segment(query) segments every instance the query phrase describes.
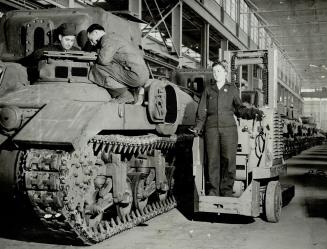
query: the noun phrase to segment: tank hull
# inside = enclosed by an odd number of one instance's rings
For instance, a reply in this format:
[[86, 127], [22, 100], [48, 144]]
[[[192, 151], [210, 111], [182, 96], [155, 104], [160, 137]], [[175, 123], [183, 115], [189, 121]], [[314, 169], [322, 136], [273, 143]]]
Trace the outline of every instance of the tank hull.
[[129, 89], [135, 93], [134, 104], [121, 104], [110, 96], [107, 90], [90, 81], [88, 75], [96, 59], [96, 53], [80, 52], [44, 51], [41, 61], [33, 62], [33, 52], [44, 45], [53, 44], [56, 30], [64, 21], [75, 24], [78, 33], [76, 43], [82, 49], [87, 43], [86, 29], [93, 23], [100, 23], [110, 35], [119, 35], [138, 50], [141, 44], [141, 34], [138, 24], [120, 18], [99, 8], [86, 8], [84, 9], [60, 9], [8, 12], [2, 18], [0, 25], [0, 61], [0, 69], [10, 66], [17, 69], [17, 80], [7, 80], [12, 77], [13, 71], [3, 69], [0, 73], [0, 184], [2, 194], [10, 199], [14, 196], [23, 196], [22, 200], [33, 207], [34, 212], [47, 228], [58, 235], [80, 241], [88, 245], [100, 242], [174, 208], [176, 204], [173, 194], [176, 146], [192, 138], [185, 135], [184, 131], [194, 123], [197, 104], [190, 95], [168, 81], [149, 79], [142, 89]]

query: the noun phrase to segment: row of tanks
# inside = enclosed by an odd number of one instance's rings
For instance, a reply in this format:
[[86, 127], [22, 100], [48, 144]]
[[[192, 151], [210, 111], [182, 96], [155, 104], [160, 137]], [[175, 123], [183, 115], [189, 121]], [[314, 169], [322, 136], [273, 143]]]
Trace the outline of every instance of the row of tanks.
[[321, 145], [325, 140], [326, 138], [322, 131], [317, 128], [317, 124], [314, 121], [312, 117], [308, 117], [304, 116], [296, 118], [290, 118], [286, 115], [283, 120], [283, 126], [284, 148], [284, 159], [287, 159], [300, 153], [304, 150], [317, 145]]

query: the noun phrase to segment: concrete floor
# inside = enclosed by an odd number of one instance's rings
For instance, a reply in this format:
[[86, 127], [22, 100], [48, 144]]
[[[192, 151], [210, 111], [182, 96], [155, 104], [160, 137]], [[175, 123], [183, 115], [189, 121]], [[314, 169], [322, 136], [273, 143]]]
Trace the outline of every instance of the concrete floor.
[[[327, 176], [312, 174], [305, 174], [310, 170], [323, 170], [327, 172], [327, 144], [310, 149], [287, 161], [288, 167], [288, 176], [281, 180], [285, 183], [291, 183], [295, 185], [295, 196], [291, 202], [283, 208], [280, 222], [276, 224], [268, 223], [258, 218], [231, 216], [206, 215], [201, 217], [201, 221], [190, 221], [190, 205], [187, 200], [191, 195], [182, 202], [179, 209], [175, 209], [165, 214], [155, 218], [143, 225], [118, 235], [109, 240], [89, 248], [96, 249], [109, 248], [118, 249], [164, 249], [168, 248], [213, 249], [293, 249], [327, 249]], [[78, 246], [65, 245], [64, 241], [54, 238], [39, 225], [29, 219], [18, 222], [17, 217], [8, 219], [8, 214], [2, 213], [3, 218], [0, 227], [0, 249], [24, 248], [42, 249], [57, 248], [64, 249], [83, 248]]]

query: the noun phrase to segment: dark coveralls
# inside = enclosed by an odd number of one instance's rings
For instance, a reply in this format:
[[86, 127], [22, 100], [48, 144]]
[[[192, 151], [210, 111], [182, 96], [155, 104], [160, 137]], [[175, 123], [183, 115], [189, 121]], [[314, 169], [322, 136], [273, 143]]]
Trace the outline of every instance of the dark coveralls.
[[135, 45], [118, 36], [115, 34], [105, 34], [100, 40], [97, 46], [98, 57], [96, 63], [91, 69], [89, 77], [90, 80], [99, 85], [106, 88], [113, 97], [117, 97], [118, 96], [127, 90], [127, 86], [134, 88], [143, 86], [149, 77], [148, 69], [143, 58], [142, 51]]
[[245, 119], [250, 119], [254, 118], [256, 109], [243, 107], [237, 87], [233, 84], [226, 82], [220, 91], [214, 81], [210, 86], [206, 87], [201, 98], [198, 109], [195, 129], [200, 130], [205, 126], [205, 139], [207, 159], [208, 169], [209, 195], [231, 196], [236, 172], [236, 157], [238, 141], [238, 136], [236, 123], [233, 114]]

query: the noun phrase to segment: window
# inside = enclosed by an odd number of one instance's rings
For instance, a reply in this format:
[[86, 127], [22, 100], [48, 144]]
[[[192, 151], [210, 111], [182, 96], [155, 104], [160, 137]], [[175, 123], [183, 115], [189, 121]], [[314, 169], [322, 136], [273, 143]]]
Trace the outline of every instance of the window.
[[253, 65], [253, 77], [255, 78], [259, 78], [259, 72], [260, 74], [259, 67], [258, 65], [257, 65]]
[[272, 41], [270, 36], [266, 33], [266, 48], [269, 48], [271, 44]]
[[249, 8], [247, 4], [246, 5], [245, 0], [241, 0], [240, 3], [240, 27], [247, 35], [248, 33], [248, 21], [249, 13], [248, 15], [249, 9]]
[[225, 5], [225, 12], [230, 15], [230, 11], [231, 1], [224, 1]]
[[237, 4], [236, 0], [226, 0], [228, 1], [224, 1], [225, 5], [225, 12], [235, 21], [236, 21], [237, 5]]
[[280, 78], [283, 82], [284, 80], [284, 62], [283, 58], [281, 58], [280, 63]]
[[282, 64], [281, 54], [279, 50], [278, 51], [278, 65], [277, 66], [278, 78], [281, 79], [282, 75], [281, 69], [282, 67], [281, 62]]
[[266, 45], [265, 41], [266, 39], [266, 32], [264, 28], [260, 28], [259, 31], [259, 47], [260, 49], [264, 49]]
[[243, 65], [242, 68], [242, 79], [246, 80], [247, 82], [248, 80], [248, 65]]
[[294, 74], [293, 69], [291, 69], [290, 76], [290, 86], [293, 91], [295, 87], [294, 82]]
[[291, 86], [290, 81], [290, 69], [289, 65], [287, 61], [285, 61], [286, 67], [285, 80], [286, 84], [290, 87]]
[[252, 12], [251, 14], [251, 38], [257, 45], [258, 43], [258, 27], [259, 23], [257, 18]]
[[280, 92], [279, 101], [279, 102], [283, 103], [284, 99], [284, 94], [285, 90], [284, 87], [283, 87], [279, 85]]
[[233, 18], [232, 19], [236, 21], [236, 13], [237, 9], [236, 6], [237, 8], [236, 0], [231, 0], [231, 15], [229, 15]]
[[287, 65], [285, 60], [283, 58], [283, 65], [282, 69], [283, 75], [282, 79], [285, 84], [287, 84]]
[[283, 102], [284, 106], [288, 105], [287, 104], [287, 89], [284, 88]]
[[218, 5], [222, 6], [222, 0], [215, 0], [215, 1]]

